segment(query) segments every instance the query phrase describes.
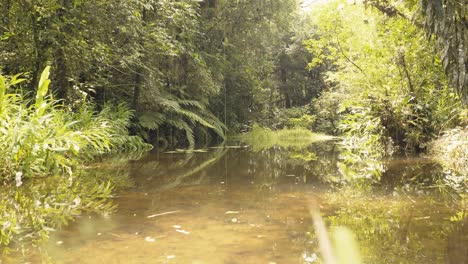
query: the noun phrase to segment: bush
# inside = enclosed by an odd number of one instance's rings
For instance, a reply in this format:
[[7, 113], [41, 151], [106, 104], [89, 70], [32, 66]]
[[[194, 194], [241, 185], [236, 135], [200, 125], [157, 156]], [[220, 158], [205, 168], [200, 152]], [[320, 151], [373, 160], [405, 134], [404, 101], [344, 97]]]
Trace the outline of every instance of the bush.
[[430, 151], [434, 156], [437, 160], [439, 160], [446, 169], [450, 174], [463, 177], [465, 182], [468, 174], [468, 126], [463, 129], [461, 128], [455, 128], [445, 132], [444, 135], [430, 144]]
[[127, 126], [133, 113], [124, 105], [111, 106], [106, 104], [101, 112], [96, 113], [91, 104], [85, 104], [75, 113], [69, 111], [51, 96], [47, 96], [50, 80], [48, 79], [49, 67], [47, 67], [42, 74], [34, 102], [26, 99], [21, 93], [10, 92], [12, 86], [23, 81], [16, 76], [9, 81], [0, 75], [0, 163], [4, 165], [0, 169], [0, 180], [15, 180], [17, 186], [21, 185], [22, 178], [39, 177], [60, 174], [72, 175], [73, 168], [80, 163], [102, 154], [125, 149], [138, 150], [146, 150], [150, 148], [139, 138], [128, 136]]
[[310, 110], [307, 105], [302, 107], [295, 107], [284, 109], [278, 109], [274, 111], [272, 116], [273, 124], [267, 124], [260, 121], [261, 126], [270, 126], [275, 129], [290, 128], [302, 128], [311, 129], [316, 120], [315, 116], [310, 114]]
[[379, 180], [385, 168], [382, 161], [384, 157], [386, 147], [383, 132], [383, 128], [378, 117], [373, 116], [370, 108], [366, 107], [355, 107], [352, 111], [344, 116], [339, 127], [343, 135], [343, 139], [341, 143], [342, 151], [340, 155], [341, 162], [338, 163], [340, 172], [346, 180], [353, 181], [360, 179], [364, 181], [371, 180]]
[[0, 75], [0, 165], [0, 182], [4, 185], [0, 189], [0, 246], [10, 246], [22, 240], [42, 241], [47, 239], [49, 232], [66, 224], [84, 210], [105, 213], [112, 211], [114, 206], [109, 200], [112, 196], [114, 188], [128, 183], [128, 176], [116, 173], [106, 173], [112, 177], [104, 175], [95, 175], [88, 171], [80, 170], [78, 175], [76, 168], [100, 155], [125, 151], [142, 151], [150, 149], [150, 145], [144, 143], [140, 137], [129, 136], [127, 128], [133, 113], [125, 104], [114, 105], [106, 104], [100, 112], [96, 112], [92, 104], [85, 102], [74, 113], [51, 96], [47, 96], [49, 84], [49, 66], [42, 73], [35, 101], [28, 100], [20, 93], [11, 92], [12, 87], [22, 81], [17, 75], [8, 80]]

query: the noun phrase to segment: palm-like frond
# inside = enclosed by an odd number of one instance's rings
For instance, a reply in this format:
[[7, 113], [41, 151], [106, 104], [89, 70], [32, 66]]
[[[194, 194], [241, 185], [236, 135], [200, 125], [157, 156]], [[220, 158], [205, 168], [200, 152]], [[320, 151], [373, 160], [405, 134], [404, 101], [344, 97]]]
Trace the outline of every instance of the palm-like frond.
[[195, 100], [189, 100], [181, 99], [169, 94], [160, 94], [155, 102], [157, 107], [145, 111], [138, 117], [140, 126], [145, 129], [154, 130], [166, 125], [185, 131], [187, 141], [189, 142], [189, 147], [191, 148], [195, 146], [194, 128], [199, 125], [210, 129], [216, 133], [220, 138], [224, 139], [225, 137], [226, 126], [200, 102]]

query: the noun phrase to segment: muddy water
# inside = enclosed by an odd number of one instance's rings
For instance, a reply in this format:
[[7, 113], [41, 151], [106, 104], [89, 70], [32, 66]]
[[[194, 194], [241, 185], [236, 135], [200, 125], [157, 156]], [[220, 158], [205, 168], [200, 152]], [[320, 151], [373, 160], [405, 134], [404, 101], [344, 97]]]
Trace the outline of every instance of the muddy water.
[[56, 263], [322, 263], [318, 242], [313, 225], [310, 210], [319, 209], [329, 231], [338, 226], [345, 226], [353, 232], [359, 244], [361, 258], [364, 263], [467, 263], [466, 215], [457, 219], [456, 215], [467, 208], [438, 182], [445, 177], [440, 167], [428, 160], [416, 158], [395, 160], [387, 163], [388, 170], [377, 183], [373, 182], [371, 186], [336, 184], [339, 174], [336, 167], [337, 151], [333, 144], [321, 144], [294, 151], [276, 148], [254, 152], [249, 147], [213, 148], [200, 153], [168, 153], [150, 154], [137, 161], [129, 162], [122, 173], [128, 173], [135, 186], [120, 191], [115, 199], [118, 210], [109, 216], [85, 215], [63, 230], [55, 233], [39, 255], [33, 254], [24, 257], [21, 261], [39, 262], [43, 259]]

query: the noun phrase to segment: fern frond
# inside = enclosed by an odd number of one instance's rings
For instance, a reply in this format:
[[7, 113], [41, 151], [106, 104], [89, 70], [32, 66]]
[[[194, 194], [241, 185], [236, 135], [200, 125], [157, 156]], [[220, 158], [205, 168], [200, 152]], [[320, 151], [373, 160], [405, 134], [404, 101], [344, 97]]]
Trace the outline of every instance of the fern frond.
[[185, 131], [187, 140], [188, 140], [190, 149], [193, 149], [195, 145], [195, 140], [194, 133], [193, 129], [189, 126], [190, 125], [183, 120], [179, 119], [177, 120], [168, 120], [167, 123], [172, 126], [181, 130]]
[[192, 123], [198, 123], [206, 127], [211, 128], [213, 129], [214, 127], [203, 118], [197, 114], [188, 110], [182, 109], [176, 112], [184, 117], [188, 118], [188, 120]]
[[185, 106], [191, 106], [201, 110], [205, 109], [204, 105], [199, 102], [200, 101], [192, 100], [181, 100], [177, 102], [180, 104], [178, 105]]
[[165, 123], [167, 116], [163, 113], [145, 113], [141, 115], [140, 115], [138, 119], [139, 119], [139, 125], [142, 127], [147, 129], [154, 130], [161, 126], [161, 125]]

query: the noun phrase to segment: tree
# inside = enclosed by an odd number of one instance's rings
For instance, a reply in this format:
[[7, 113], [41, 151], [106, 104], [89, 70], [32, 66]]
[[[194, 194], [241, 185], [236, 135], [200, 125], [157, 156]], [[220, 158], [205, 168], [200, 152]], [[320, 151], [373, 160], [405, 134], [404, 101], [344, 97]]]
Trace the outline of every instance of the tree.
[[[443, 65], [446, 74], [449, 76], [451, 85], [458, 94], [463, 102], [468, 103], [468, 74], [466, 74], [468, 67], [468, 13], [466, 0], [419, 0], [419, 8], [423, 23], [419, 23], [417, 19], [411, 21], [422, 29], [423, 25], [429, 40], [435, 35], [437, 46]], [[410, 16], [405, 14], [390, 1], [386, 0], [364, 0], [366, 4], [374, 7], [388, 16], [398, 16], [409, 20]], [[408, 0], [404, 2], [411, 7], [416, 3], [412, 0]]]
[[434, 35], [437, 39], [437, 43], [445, 71], [450, 78], [452, 86], [456, 89], [462, 100], [466, 103], [468, 103], [468, 11], [468, 2], [465, 0], [443, 0], [439, 1], [431, 0], [421, 0], [421, 11], [424, 19], [426, 32], [429, 36]]

